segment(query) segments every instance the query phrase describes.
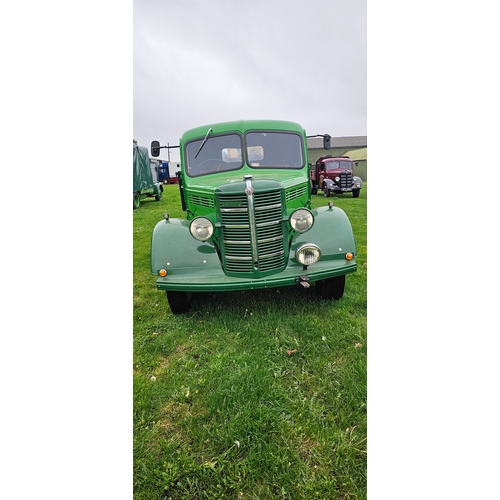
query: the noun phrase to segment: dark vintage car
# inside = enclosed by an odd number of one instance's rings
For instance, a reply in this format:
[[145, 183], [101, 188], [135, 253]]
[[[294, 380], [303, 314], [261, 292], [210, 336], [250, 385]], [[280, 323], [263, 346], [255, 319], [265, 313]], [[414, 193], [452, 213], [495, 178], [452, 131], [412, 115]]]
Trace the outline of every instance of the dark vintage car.
[[335, 157], [330, 155], [326, 155], [317, 159], [315, 165], [311, 167], [310, 173], [311, 185], [311, 194], [317, 194], [319, 188], [323, 190], [324, 196], [329, 197], [331, 193], [338, 194], [342, 194], [346, 192], [352, 192], [354, 198], [358, 198], [362, 186], [362, 182], [361, 178], [353, 175], [352, 160], [347, 156], [341, 156]]

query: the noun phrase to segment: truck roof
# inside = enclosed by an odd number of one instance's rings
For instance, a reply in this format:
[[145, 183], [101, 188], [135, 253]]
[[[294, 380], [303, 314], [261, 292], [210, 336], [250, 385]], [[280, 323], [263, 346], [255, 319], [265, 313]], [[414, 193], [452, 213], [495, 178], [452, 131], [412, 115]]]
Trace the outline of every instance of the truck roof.
[[335, 156], [328, 155], [320, 157], [315, 161], [317, 162], [321, 161], [323, 162], [327, 162], [337, 160], [350, 160], [350, 157], [348, 156]]
[[301, 134], [305, 133], [303, 127], [299, 124], [295, 122], [280, 120], [240, 120], [238, 121], [232, 121], [210, 124], [194, 128], [187, 131], [183, 134], [182, 139], [183, 142], [206, 135], [207, 131], [211, 128], [213, 134], [228, 132], [238, 132], [243, 133], [249, 130], [266, 130], [289, 131], [296, 132]]

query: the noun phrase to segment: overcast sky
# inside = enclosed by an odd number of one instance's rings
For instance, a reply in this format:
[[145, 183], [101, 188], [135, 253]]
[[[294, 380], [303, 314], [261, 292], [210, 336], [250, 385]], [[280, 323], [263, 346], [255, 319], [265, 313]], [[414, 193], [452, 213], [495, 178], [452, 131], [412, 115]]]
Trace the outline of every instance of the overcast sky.
[[[309, 0], [305, 1], [273, 0], [219, 0], [208, 2], [204, 0], [148, 0], [134, 2], [133, 23], [134, 68], [133, 91], [133, 134], [140, 145], [149, 147], [152, 139], [175, 146], [183, 132], [190, 128], [214, 122], [245, 119], [281, 119], [299, 122], [309, 135], [327, 133], [334, 137], [367, 135], [367, 21], [366, 0]], [[171, 151], [171, 161], [178, 160], [178, 149]], [[166, 150], [162, 150], [161, 158], [167, 159]]]

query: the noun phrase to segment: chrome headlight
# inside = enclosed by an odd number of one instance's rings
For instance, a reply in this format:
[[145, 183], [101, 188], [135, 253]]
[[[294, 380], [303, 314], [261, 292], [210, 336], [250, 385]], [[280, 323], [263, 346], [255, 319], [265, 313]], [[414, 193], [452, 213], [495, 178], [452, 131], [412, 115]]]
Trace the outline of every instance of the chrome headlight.
[[305, 209], [297, 209], [290, 217], [290, 222], [293, 229], [298, 232], [302, 233], [310, 229], [314, 222], [314, 218], [312, 214], [309, 210]]
[[193, 220], [190, 225], [190, 232], [193, 237], [197, 240], [201, 241], [205, 241], [211, 238], [214, 229], [212, 224], [210, 220], [204, 217], [198, 217]]
[[338, 176], [336, 176], [335, 179], [336, 182], [339, 182], [340, 181], [340, 177]]
[[309, 266], [315, 263], [319, 260], [321, 256], [321, 252], [320, 248], [316, 245], [311, 243], [307, 243], [300, 246], [295, 252], [295, 256], [299, 263], [305, 266]]

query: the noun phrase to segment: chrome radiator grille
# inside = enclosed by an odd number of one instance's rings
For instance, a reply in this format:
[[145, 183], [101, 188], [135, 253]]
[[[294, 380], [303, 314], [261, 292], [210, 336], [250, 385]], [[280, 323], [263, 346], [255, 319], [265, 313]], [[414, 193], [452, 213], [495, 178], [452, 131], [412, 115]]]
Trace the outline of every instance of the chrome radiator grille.
[[343, 188], [350, 188], [352, 184], [352, 172], [345, 171], [340, 173], [340, 187]]
[[[220, 195], [219, 199], [220, 215], [220, 220], [222, 227], [222, 238], [223, 264], [225, 272], [233, 273], [252, 274], [272, 270], [281, 271], [285, 266], [285, 257], [283, 231], [281, 191], [276, 191], [253, 194], [253, 217], [249, 210], [249, 200], [246, 194], [228, 195]], [[258, 255], [253, 255], [256, 249]], [[257, 238], [254, 243], [253, 238]]]

